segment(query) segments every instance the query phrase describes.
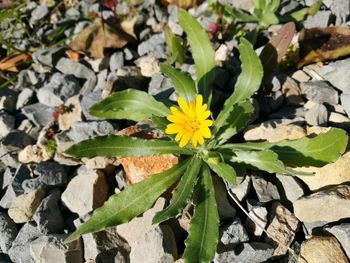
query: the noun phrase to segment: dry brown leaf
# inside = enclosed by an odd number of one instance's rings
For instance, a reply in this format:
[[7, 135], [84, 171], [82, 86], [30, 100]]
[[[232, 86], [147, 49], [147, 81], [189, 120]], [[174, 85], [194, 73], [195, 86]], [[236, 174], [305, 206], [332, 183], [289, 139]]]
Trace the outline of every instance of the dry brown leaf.
[[194, 7], [197, 5], [197, 0], [161, 0], [161, 4], [165, 6], [167, 6], [171, 4], [176, 5], [181, 8], [186, 9]]
[[77, 52], [70, 49], [69, 49], [65, 51], [65, 53], [69, 59], [73, 61], [74, 62], [78, 62], [80, 57], [80, 54]]
[[69, 45], [72, 50], [85, 52], [89, 54], [89, 56], [96, 59], [104, 57], [104, 48], [121, 48], [125, 46], [128, 42], [132, 42], [135, 40], [133, 30], [133, 25], [128, 24], [126, 28], [127, 32], [123, 29], [121, 25], [115, 23], [116, 26], [112, 26], [105, 22], [103, 24], [101, 18], [96, 18], [93, 24], [92, 24], [77, 35]]
[[345, 56], [350, 54], [350, 29], [342, 27], [329, 27], [327, 28], [319, 28], [303, 29], [299, 35], [300, 47], [300, 51], [302, 59], [298, 62], [297, 67], [300, 68], [308, 64], [336, 59], [340, 57]]
[[23, 53], [21, 54], [8, 57], [5, 58], [0, 61], [0, 71], [14, 72], [18, 72], [17, 64], [28, 61], [31, 59], [31, 56], [32, 55]]
[[15, 1], [11, 0], [0, 0], [0, 9], [4, 9], [10, 7], [13, 3]]

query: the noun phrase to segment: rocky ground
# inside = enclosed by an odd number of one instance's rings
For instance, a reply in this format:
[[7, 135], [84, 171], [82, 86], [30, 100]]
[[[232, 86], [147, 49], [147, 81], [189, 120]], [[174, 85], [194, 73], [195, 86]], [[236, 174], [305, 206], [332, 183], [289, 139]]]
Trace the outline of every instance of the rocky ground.
[[[0, 90], [0, 262], [71, 262], [120, 262], [145, 263], [182, 261], [183, 242], [187, 234], [188, 214], [160, 225], [151, 225], [152, 216], [167, 205], [166, 197], [159, 198], [152, 209], [128, 223], [98, 233], [85, 235], [78, 241], [68, 244], [62, 244], [65, 238], [89, 217], [90, 213], [105, 202], [109, 196], [153, 173], [169, 167], [177, 161], [173, 155], [139, 159], [135, 158], [111, 159], [100, 158], [77, 160], [70, 159], [61, 153], [70, 146], [91, 137], [119, 132], [127, 135], [141, 133], [145, 136], [159, 136], [145, 124], [97, 119], [88, 113], [88, 107], [115, 91], [130, 88], [145, 90], [159, 99], [172, 96], [173, 91], [170, 82], [159, 73], [158, 62], [167, 58], [163, 27], [167, 23], [174, 34], [181, 36], [182, 30], [177, 23], [176, 6], [165, 7], [151, 0], [146, 0], [133, 8], [136, 42], [105, 52], [103, 58], [92, 59], [85, 56], [75, 61], [66, 54], [66, 44], [70, 39], [63, 39], [63, 45], [41, 48], [37, 46], [32, 54], [33, 66], [20, 71], [12, 84]], [[220, 240], [214, 262], [316, 262], [350, 262], [350, 153], [345, 153], [338, 161], [320, 168], [302, 168], [316, 173], [313, 177], [296, 177], [239, 170], [238, 185], [226, 187], [219, 179], [215, 183], [221, 223]], [[299, 70], [281, 71], [272, 78], [272, 91], [269, 95], [257, 94], [253, 99], [257, 109], [254, 121], [243, 134], [245, 141], [263, 140], [274, 141], [300, 138], [331, 127], [340, 127], [350, 132], [350, 58], [345, 57], [328, 63], [308, 65]], [[43, 38], [64, 22], [71, 21], [64, 29], [64, 36], [69, 38], [81, 31], [92, 22], [85, 18], [93, 13], [100, 14], [106, 19], [114, 13], [93, 0], [63, 1], [69, 8], [58, 8], [55, 0], [26, 2], [21, 12], [27, 14], [37, 40]], [[238, 41], [217, 38], [213, 43], [216, 50], [216, 62], [221, 66], [216, 85], [219, 97], [232, 87], [238, 62], [232, 51]], [[334, 25], [345, 27], [350, 16], [350, 3], [345, 0], [325, 0], [321, 9], [315, 16], [307, 18], [302, 25], [307, 28]], [[205, 2], [189, 10], [206, 29], [214, 19]], [[27, 49], [34, 41], [26, 39], [25, 30], [19, 28], [13, 37], [16, 48]], [[298, 5], [298, 1], [283, 1], [281, 13]], [[121, 1], [117, 12], [131, 12], [127, 2]], [[236, 196], [253, 221], [233, 202], [231, 196]], [[188, 61], [181, 67], [193, 74], [192, 62]], [[1, 23], [2, 35], [9, 31], [10, 24]], [[248, 1], [228, 1], [233, 5], [246, 6]], [[303, 5], [310, 5], [315, 1], [307, 0]]]

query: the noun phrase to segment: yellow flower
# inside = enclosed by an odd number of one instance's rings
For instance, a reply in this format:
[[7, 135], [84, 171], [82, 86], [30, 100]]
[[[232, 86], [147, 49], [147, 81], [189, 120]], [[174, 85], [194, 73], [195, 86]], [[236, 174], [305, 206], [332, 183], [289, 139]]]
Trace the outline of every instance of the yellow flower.
[[201, 146], [204, 142], [204, 138], [208, 139], [212, 136], [209, 127], [213, 125], [213, 121], [208, 119], [211, 113], [208, 109], [207, 103], [203, 105], [203, 99], [202, 95], [197, 95], [195, 100], [188, 103], [186, 103], [180, 96], [177, 101], [180, 108], [174, 107], [170, 107], [171, 114], [166, 117], [172, 123], [168, 124], [166, 128], [165, 133], [170, 134], [176, 134], [175, 141], [179, 142], [179, 145], [181, 148], [185, 146], [191, 141], [193, 148], [197, 147], [198, 142]]

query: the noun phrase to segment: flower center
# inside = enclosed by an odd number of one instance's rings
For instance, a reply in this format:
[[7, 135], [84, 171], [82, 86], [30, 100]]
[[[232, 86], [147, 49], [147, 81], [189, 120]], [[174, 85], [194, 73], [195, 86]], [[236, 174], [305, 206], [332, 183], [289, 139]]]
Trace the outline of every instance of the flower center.
[[189, 129], [193, 132], [197, 131], [198, 129], [199, 131], [200, 123], [198, 120], [191, 120], [189, 123]]

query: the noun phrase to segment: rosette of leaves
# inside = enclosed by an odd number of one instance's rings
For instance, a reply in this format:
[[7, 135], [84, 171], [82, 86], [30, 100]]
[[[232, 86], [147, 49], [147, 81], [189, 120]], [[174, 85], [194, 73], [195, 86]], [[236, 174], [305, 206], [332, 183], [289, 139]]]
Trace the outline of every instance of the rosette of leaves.
[[[250, 43], [242, 37], [239, 45], [241, 72], [232, 94], [225, 102], [212, 127], [212, 137], [201, 146], [194, 148], [190, 146], [180, 148], [170, 135], [168, 139], [159, 140], [145, 139], [113, 135], [98, 137], [84, 141], [69, 148], [65, 153], [75, 157], [93, 157], [97, 156], [114, 157], [145, 156], [167, 154], [179, 154], [179, 163], [168, 170], [154, 175], [138, 183], [129, 186], [119, 193], [114, 195], [101, 207], [95, 210], [90, 219], [67, 238], [66, 243], [76, 239], [82, 234], [100, 231], [129, 221], [150, 208], [161, 194], [174, 185], [176, 186], [168, 206], [154, 216], [153, 223], [160, 223], [179, 215], [189, 202], [194, 202], [194, 210], [189, 229], [189, 234], [185, 242], [186, 247], [183, 256], [185, 262], [211, 262], [215, 254], [218, 238], [219, 220], [212, 178], [217, 175], [230, 184], [236, 184], [235, 166], [239, 165], [272, 173], [294, 175], [299, 173], [289, 167], [309, 165], [321, 166], [333, 161], [344, 151], [347, 141], [346, 133], [338, 129], [331, 129], [327, 132], [314, 137], [274, 143], [263, 142], [257, 143], [227, 143], [230, 138], [245, 128], [253, 112], [253, 107], [249, 99], [259, 88], [263, 75], [262, 66]], [[207, 35], [198, 22], [182, 9], [178, 13], [179, 22], [187, 36], [195, 64], [196, 82], [187, 74], [167, 64], [161, 64], [161, 72], [171, 79], [177, 95], [188, 102], [193, 100], [198, 93], [202, 94], [206, 102], [210, 96], [210, 86], [214, 79], [214, 52]], [[164, 131], [165, 126], [169, 123], [165, 117], [170, 114], [169, 108], [145, 92], [131, 89], [115, 93], [90, 108], [90, 114], [98, 117], [116, 119], [127, 119], [135, 121], [151, 119], [159, 129]]]

